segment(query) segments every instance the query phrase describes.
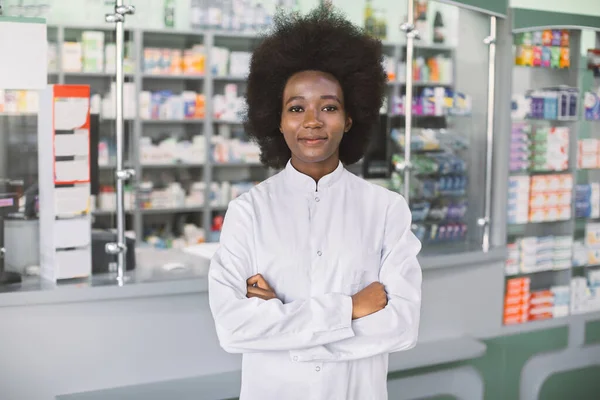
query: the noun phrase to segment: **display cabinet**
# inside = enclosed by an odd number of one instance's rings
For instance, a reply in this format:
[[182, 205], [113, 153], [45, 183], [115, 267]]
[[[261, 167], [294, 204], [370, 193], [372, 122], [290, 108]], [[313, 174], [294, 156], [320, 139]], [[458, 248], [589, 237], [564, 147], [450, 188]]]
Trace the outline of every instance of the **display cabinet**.
[[[411, 20], [403, 26], [406, 34], [406, 43], [399, 45], [397, 52], [399, 65], [398, 82], [392, 82], [392, 91], [381, 129], [385, 133], [388, 143], [386, 155], [390, 188], [404, 194], [409, 202], [413, 217], [413, 231], [423, 243], [423, 256], [484, 253], [491, 249], [490, 234], [492, 200], [491, 185], [493, 165], [495, 82], [497, 15], [436, 1], [410, 3], [408, 10]], [[371, 160], [367, 157], [366, 177], [373, 176]], [[468, 30], [459, 27], [470, 26]]]
[[[494, 133], [496, 23], [503, 18], [496, 10], [432, 1], [405, 2], [384, 18], [381, 12], [365, 15], [365, 27], [369, 26], [368, 15], [380, 22], [387, 18], [387, 28], [372, 33], [382, 38], [389, 81], [386, 103], [381, 116], [380, 131], [364, 161], [348, 167], [352, 171], [405, 194], [413, 212], [413, 230], [424, 243], [423, 255], [461, 257], [474, 254], [473, 263], [492, 248], [490, 234], [492, 201], [491, 188]], [[124, 164], [136, 173], [124, 186], [125, 227], [138, 238], [138, 244], [160, 247], [184, 247], [202, 240], [217, 241], [223, 215], [230, 200], [275, 172], [264, 168], [258, 161], [258, 149], [246, 138], [240, 119], [249, 55], [259, 39], [255, 33], [220, 30], [158, 30], [128, 27], [125, 23], [124, 96]], [[116, 156], [114, 116], [115, 90], [115, 34], [112, 26], [86, 27], [72, 25], [48, 26], [49, 53], [49, 81], [59, 83], [90, 84], [92, 94], [92, 113], [98, 116], [97, 160], [97, 191], [93, 192], [94, 227], [114, 229], [116, 218], [115, 188]], [[413, 111], [407, 115], [408, 103]], [[471, 26], [468, 32], [460, 27]]]
[[515, 9], [514, 14], [514, 59], [512, 77], [512, 124], [508, 165], [510, 173], [508, 188], [507, 233], [509, 256], [506, 262], [505, 300], [503, 322], [507, 325], [561, 317], [600, 310], [600, 298], [596, 293], [600, 283], [600, 274], [595, 267], [600, 261], [597, 257], [597, 220], [600, 216], [600, 178], [595, 171], [598, 167], [598, 130], [595, 113], [598, 96], [598, 78], [593, 55], [596, 51], [587, 52], [598, 46], [598, 33], [590, 27], [600, 26], [600, 19], [580, 16], [557, 14]]

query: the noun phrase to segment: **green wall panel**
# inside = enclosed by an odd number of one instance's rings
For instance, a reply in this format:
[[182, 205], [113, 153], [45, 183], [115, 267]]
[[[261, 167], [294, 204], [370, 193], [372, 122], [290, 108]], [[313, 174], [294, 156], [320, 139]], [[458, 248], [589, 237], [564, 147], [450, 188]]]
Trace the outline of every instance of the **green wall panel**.
[[[585, 338], [585, 344], [600, 344], [600, 320], [598, 321], [594, 321], [590, 322], [586, 325]], [[597, 397], [600, 398], [600, 395]], [[600, 373], [598, 376], [600, 377]]]
[[487, 352], [483, 357], [465, 362], [448, 364], [442, 366], [422, 369], [400, 373], [390, 374], [389, 379], [395, 379], [462, 366], [473, 366], [480, 372], [483, 378], [485, 387], [485, 400], [501, 400], [518, 399], [519, 387], [521, 372], [528, 359], [539, 353], [563, 349], [567, 346], [568, 338], [568, 329], [563, 327], [546, 330], [512, 335], [486, 340]]
[[507, 15], [508, 7], [508, 0], [437, 0], [445, 3], [454, 4], [460, 6], [477, 10], [490, 14], [503, 17]]
[[600, 16], [594, 16], [577, 14], [563, 13], [518, 8], [514, 8], [511, 12], [513, 19], [513, 30], [535, 30], [536, 28], [553, 27], [587, 28], [600, 29]]
[[599, 367], [579, 369], [556, 374], [552, 375], [543, 385], [540, 394], [539, 400], [565, 400], [569, 399], [578, 400], [600, 400], [600, 365]]

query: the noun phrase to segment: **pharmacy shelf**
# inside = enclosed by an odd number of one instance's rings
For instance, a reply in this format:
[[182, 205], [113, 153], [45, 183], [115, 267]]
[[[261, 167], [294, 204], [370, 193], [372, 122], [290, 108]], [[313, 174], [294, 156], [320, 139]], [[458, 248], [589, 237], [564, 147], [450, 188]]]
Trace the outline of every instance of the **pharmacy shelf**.
[[600, 267], [600, 265], [596, 264], [591, 264], [589, 265], [582, 265], [574, 266], [571, 268], [576, 269], [583, 269], [592, 268], [596, 268]]
[[[176, 74], [156, 74], [145, 72], [143, 59], [144, 48], [152, 45], [154, 41], [160, 41], [160, 47], [182, 49], [182, 44], [203, 43], [209, 50], [213, 46], [229, 46], [233, 49], [241, 47], [249, 49], [261, 38], [260, 32], [235, 32], [214, 30], [142, 29], [126, 29], [136, 60], [134, 73], [125, 75], [129, 81], [135, 82], [136, 99], [143, 90], [172, 90], [176, 85], [180, 91], [198, 82], [199, 91], [209, 101], [220, 92], [218, 88], [227, 83], [242, 85], [247, 81], [247, 77], [227, 75], [215, 76], [211, 68], [207, 68], [204, 75]], [[201, 119], [143, 119], [138, 115], [133, 119], [128, 121], [131, 133], [127, 139], [134, 148], [131, 152], [133, 157], [128, 164], [137, 173], [131, 184], [136, 187], [144, 171], [179, 170], [194, 168], [201, 170], [200, 179], [206, 183], [212, 182], [222, 175], [234, 176], [247, 181], [250, 168], [254, 179], [254, 173], [265, 171], [265, 177], [271, 176], [274, 171], [257, 163], [236, 162], [226, 163], [215, 163], [210, 156], [210, 146], [206, 146], [206, 162], [197, 164], [175, 163], [167, 163], [143, 165], [139, 157], [139, 151], [135, 150], [141, 138], [147, 135], [149, 128], [165, 131], [173, 130], [178, 132], [183, 128], [196, 129], [201, 128], [207, 144], [211, 142], [212, 136], [226, 126], [237, 127], [243, 124], [241, 119], [225, 120], [215, 119], [207, 106], [207, 116]], [[114, 31], [114, 26], [108, 24], [96, 27], [72, 25], [48, 26], [57, 45], [57, 56], [58, 69], [53, 72], [53, 79], [59, 83], [72, 82], [80, 82], [89, 79], [89, 83], [100, 87], [114, 78], [113, 74], [101, 72], [95, 73], [61, 71], [61, 66], [63, 42], [71, 39], [76, 31], [97, 30], [109, 34]], [[166, 215], [190, 212], [202, 212], [201, 227], [208, 228], [212, 221], [211, 213], [225, 211], [227, 207], [212, 207], [207, 204], [202, 207], [155, 209], [141, 209], [127, 212], [133, 215], [133, 224], [136, 235], [142, 239], [144, 230], [144, 217], [148, 215]], [[405, 43], [385, 41], [386, 51], [392, 50], [397, 61], [401, 59]], [[416, 44], [415, 48], [444, 51], [453, 49], [449, 46]], [[116, 170], [114, 164], [99, 166], [104, 175]], [[100, 210], [93, 215], [114, 215], [114, 213]], [[416, 86], [434, 86], [440, 84], [420, 82]], [[102, 119], [102, 124], [114, 124], [114, 120]], [[360, 166], [352, 166], [352, 171], [359, 173]], [[443, 117], [415, 116], [415, 118], [445, 118]], [[391, 84], [398, 87], [405, 85], [398, 81]], [[206, 196], [209, 196], [210, 185], [207, 185]]]
[[37, 117], [38, 114], [33, 112], [0, 112], [0, 117]]
[[151, 169], [175, 169], [196, 168], [200, 168], [205, 167], [206, 164], [200, 163], [165, 163], [163, 164], [141, 164], [141, 168], [146, 170]]
[[214, 37], [242, 39], [248, 39], [253, 40], [260, 39], [260, 33], [253, 31], [234, 31], [216, 30], [211, 31], [207, 31]]
[[[61, 73], [66, 77], [90, 78], [112, 78], [116, 77], [114, 73], [100, 72], [82, 72], [84, 71], [78, 72], [65, 71]], [[133, 74], [127, 73], [129, 74], [125, 74], [125, 77], [129, 77], [130, 78], [134, 76], [134, 74]]]
[[450, 45], [444, 44], [435, 44], [437, 43], [428, 44], [420, 43], [417, 41], [414, 45], [414, 49], [425, 50], [440, 51], [444, 51], [451, 52], [455, 50], [455, 47]]
[[505, 277], [509, 279], [514, 278], [516, 278], [526, 276], [531, 276], [552, 273], [564, 273], [570, 271], [571, 268], [576, 268], [574, 267], [567, 267], [569, 268], [553, 269], [546, 269], [535, 271], [524, 272], [520, 272], [513, 274], [506, 274], [505, 272]]
[[228, 162], [226, 163], [213, 163], [213, 167], [216, 168], [256, 168], [261, 167], [268, 168], [263, 165], [263, 164], [256, 162], [257, 163], [251, 162]]
[[200, 81], [205, 80], [205, 75], [181, 74], [160, 74], [144, 73], [141, 77], [147, 80], [175, 80]]
[[[515, 94], [523, 94], [528, 89], [538, 89], [561, 86], [574, 87], [580, 87], [582, 70], [580, 57], [571, 57], [571, 69], [545, 69], [520, 66], [513, 66], [513, 87], [517, 88]], [[535, 127], [541, 126], [548, 127], [567, 127], [569, 131], [568, 153], [569, 159], [568, 169], [561, 171], [510, 171], [508, 176], [526, 176], [563, 175], [572, 177], [574, 187], [578, 182], [577, 155], [581, 116], [564, 119], [524, 118], [512, 118], [510, 122], [525, 124]], [[507, 240], [512, 242], [516, 239], [526, 237], [565, 236], [578, 240], [578, 227], [588, 221], [575, 218], [575, 186], [571, 192], [572, 200], [570, 218], [558, 221], [536, 222], [529, 222], [521, 224], [507, 224], [506, 233]], [[549, 289], [555, 286], [570, 286], [572, 280], [576, 273], [582, 271], [584, 267], [570, 265], [568, 268], [523, 272], [516, 274], [505, 274], [505, 281], [522, 277], [529, 277], [535, 291]], [[542, 326], [559, 326], [577, 317], [573, 315], [565, 317], [560, 317], [538, 321], [532, 321], [503, 327], [507, 332], [532, 330]], [[576, 33], [571, 39], [571, 54], [580, 54], [580, 36]], [[583, 98], [579, 95], [579, 109], [583, 108], [582, 104]]]
[[571, 170], [559, 170], [537, 171], [524, 171], [520, 170], [522, 171], [509, 171], [510, 176], [525, 176], [546, 175], [562, 175], [560, 174], [569, 175], [573, 173], [573, 171]]
[[192, 213], [198, 213], [205, 212], [206, 208], [202, 206], [198, 206], [196, 207], [185, 207], [163, 208], [153, 208], [141, 209], [139, 210], [141, 214], [151, 215], [152, 214], [169, 214]]
[[232, 120], [220, 119], [216, 119], [211, 122], [213, 122], [219, 124], [238, 125], [244, 124], [242, 120]]
[[243, 76], [237, 76], [227, 75], [225, 76], [215, 76], [212, 78], [216, 81], [228, 81], [239, 82], [243, 82], [247, 81], [247, 77]]
[[[92, 210], [92, 215], [97, 216], [114, 216], [116, 215], [116, 211], [114, 210], [94, 210], [93, 212]], [[126, 210], [126, 211], [127, 214], [131, 214], [135, 212], [132, 210]]]
[[142, 120], [140, 121], [144, 124], [152, 125], [153, 124], [157, 125], [164, 124], [199, 124], [204, 123], [205, 119], [196, 118], [198, 119], [150, 119]]

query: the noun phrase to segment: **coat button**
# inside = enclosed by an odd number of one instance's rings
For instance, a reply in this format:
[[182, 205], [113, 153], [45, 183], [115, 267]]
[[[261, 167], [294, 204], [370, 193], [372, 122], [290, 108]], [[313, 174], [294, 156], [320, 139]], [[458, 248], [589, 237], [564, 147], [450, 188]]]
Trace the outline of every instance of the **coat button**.
[[322, 256], [322, 252], [319, 250], [318, 252], [317, 250], [317, 255], [320, 256]]
[[316, 372], [318, 372], [322, 369], [318, 366], [315, 368]]
[[294, 356], [293, 359], [293, 361], [298, 361], [298, 357], [296, 356]]
[[319, 202], [320, 200], [319, 196], [318, 198], [317, 196], [315, 199], [316, 202]]

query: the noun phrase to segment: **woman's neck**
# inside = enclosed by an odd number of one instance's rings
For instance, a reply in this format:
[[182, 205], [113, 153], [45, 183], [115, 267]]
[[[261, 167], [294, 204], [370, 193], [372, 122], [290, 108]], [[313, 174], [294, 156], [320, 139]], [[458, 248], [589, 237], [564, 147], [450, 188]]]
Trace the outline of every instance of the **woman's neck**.
[[291, 162], [292, 166], [298, 171], [312, 178], [318, 183], [321, 178], [331, 173], [336, 170], [339, 165], [339, 157], [333, 156], [328, 159], [324, 160], [320, 162], [305, 162], [297, 158], [292, 155]]

